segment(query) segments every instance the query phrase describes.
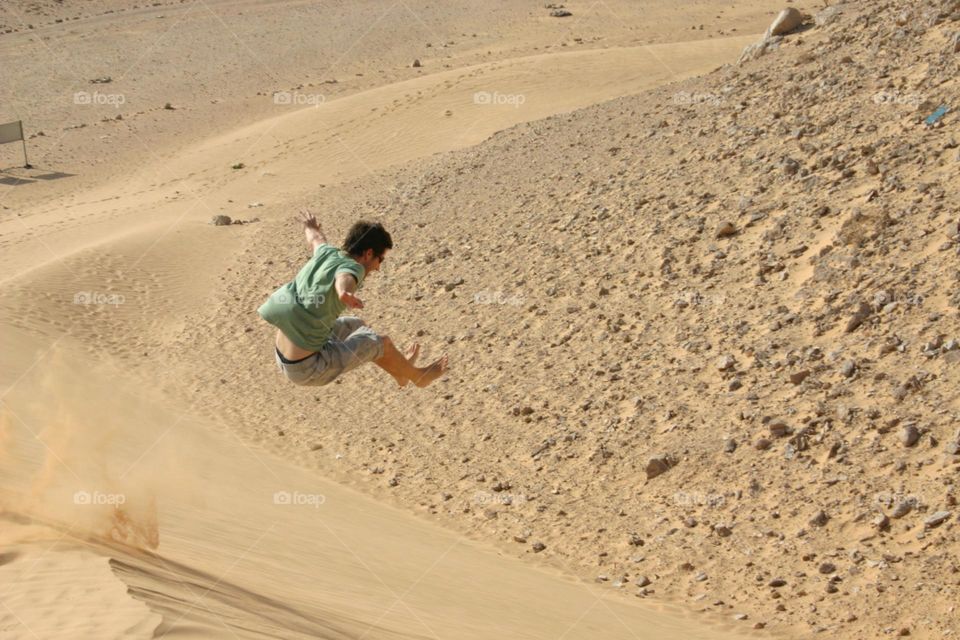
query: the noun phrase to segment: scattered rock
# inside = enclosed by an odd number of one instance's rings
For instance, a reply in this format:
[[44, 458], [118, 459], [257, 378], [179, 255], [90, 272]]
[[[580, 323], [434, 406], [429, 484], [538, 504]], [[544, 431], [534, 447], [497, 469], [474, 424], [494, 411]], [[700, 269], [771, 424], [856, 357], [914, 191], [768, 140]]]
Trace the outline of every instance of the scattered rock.
[[422, 63], [419, 59], [415, 59], [412, 64], [411, 66], [414, 68], [418, 68], [422, 67]]
[[210, 223], [215, 226], [223, 226], [232, 224], [232, 219], [226, 215], [220, 214], [212, 217]]
[[652, 479], [666, 472], [676, 464], [676, 460], [668, 454], [660, 454], [650, 458], [646, 466], [646, 470], [647, 480]]
[[891, 513], [891, 518], [898, 519], [902, 518], [908, 514], [913, 510], [914, 502], [913, 500], [900, 500], [895, 505]]
[[845, 328], [845, 333], [850, 333], [856, 330], [873, 312], [873, 310], [870, 305], [864, 302], [861, 302], [851, 318], [849, 320]]
[[718, 360], [717, 365], [717, 369], [722, 372], [730, 370], [734, 368], [736, 364], [736, 360], [733, 356], [728, 354], [723, 356]]
[[551, 17], [559, 18], [568, 17], [574, 15], [570, 11], [563, 9], [559, 8], [557, 9], [553, 9], [550, 13]]
[[781, 37], [775, 36], [747, 46], [742, 52], [737, 61], [738, 65], [751, 61], [759, 59], [779, 47]]
[[913, 447], [920, 438], [920, 431], [912, 424], [907, 424], [902, 427], [899, 434], [899, 438], [904, 447]]
[[791, 434], [791, 430], [785, 422], [781, 420], [773, 420], [768, 424], [768, 428], [772, 436], [778, 438], [782, 438]]
[[822, 28], [827, 26], [835, 22], [839, 18], [843, 11], [843, 5], [832, 5], [814, 15], [814, 22], [817, 27]]
[[542, 551], [546, 549], [546, 545], [544, 543], [540, 542], [536, 542], [532, 544], [532, 550], [536, 553], [542, 552]]
[[846, 360], [841, 366], [840, 370], [842, 375], [847, 378], [852, 377], [855, 373], [857, 369], [857, 363], [853, 360]]
[[734, 236], [737, 232], [737, 228], [732, 222], [726, 221], [719, 225], [715, 233], [715, 238], [724, 238]]
[[909, 392], [909, 388], [905, 385], [899, 385], [894, 388], [892, 392], [892, 396], [896, 401], [901, 402], [908, 396]]
[[770, 440], [761, 437], [754, 442], [754, 447], [758, 450], [767, 450], [772, 446], [772, 442]]
[[924, 520], [924, 527], [928, 529], [937, 527], [950, 518], [952, 512], [946, 511], [938, 511]]
[[815, 516], [809, 520], [810, 526], [822, 527], [826, 525], [829, 521], [829, 517], [823, 510], [819, 510]]

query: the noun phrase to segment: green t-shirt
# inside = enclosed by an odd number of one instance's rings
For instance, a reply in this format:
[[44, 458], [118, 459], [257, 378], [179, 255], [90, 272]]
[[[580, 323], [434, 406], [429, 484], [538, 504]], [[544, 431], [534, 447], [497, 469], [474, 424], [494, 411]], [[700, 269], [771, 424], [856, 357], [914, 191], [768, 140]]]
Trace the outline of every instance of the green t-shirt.
[[299, 272], [293, 281], [286, 284], [273, 293], [257, 311], [262, 318], [279, 329], [296, 345], [310, 351], [320, 351], [330, 335], [335, 321], [346, 308], [337, 295], [334, 285], [336, 273], [347, 272], [357, 278], [358, 286], [362, 283], [365, 273], [364, 268], [347, 254], [328, 244], [321, 244], [315, 251], [313, 256]]

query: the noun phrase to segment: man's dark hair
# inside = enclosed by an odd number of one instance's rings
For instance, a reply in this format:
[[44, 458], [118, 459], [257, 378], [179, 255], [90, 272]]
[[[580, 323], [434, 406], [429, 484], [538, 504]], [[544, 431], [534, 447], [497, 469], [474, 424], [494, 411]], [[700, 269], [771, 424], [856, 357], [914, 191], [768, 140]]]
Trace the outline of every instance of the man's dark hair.
[[343, 245], [343, 250], [351, 256], [360, 256], [365, 253], [367, 249], [373, 249], [375, 256], [382, 256], [385, 251], [393, 248], [392, 238], [381, 223], [374, 223], [363, 221], [358, 221], [350, 228]]

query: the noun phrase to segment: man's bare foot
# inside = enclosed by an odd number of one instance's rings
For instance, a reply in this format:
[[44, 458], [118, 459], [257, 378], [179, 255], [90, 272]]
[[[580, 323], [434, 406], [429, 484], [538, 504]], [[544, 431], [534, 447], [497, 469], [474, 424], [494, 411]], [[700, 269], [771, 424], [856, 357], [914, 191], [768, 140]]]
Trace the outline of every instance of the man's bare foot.
[[[412, 366], [414, 365], [419, 355], [421, 345], [418, 343], [414, 343], [404, 352], [404, 356]], [[405, 387], [411, 381], [407, 378], [402, 376], [394, 376], [398, 384], [401, 388]]]
[[418, 377], [412, 380], [416, 386], [422, 388], [427, 386], [440, 377], [445, 373], [448, 367], [448, 356], [444, 354], [438, 359], [426, 367], [418, 368], [419, 373]]

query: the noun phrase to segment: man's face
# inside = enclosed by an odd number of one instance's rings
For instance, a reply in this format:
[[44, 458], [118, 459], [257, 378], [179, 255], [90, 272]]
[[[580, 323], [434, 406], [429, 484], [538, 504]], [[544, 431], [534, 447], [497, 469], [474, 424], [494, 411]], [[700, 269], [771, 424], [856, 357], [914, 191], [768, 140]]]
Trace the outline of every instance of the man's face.
[[390, 250], [385, 250], [382, 256], [377, 256], [372, 249], [368, 249], [364, 257], [363, 266], [368, 273], [372, 272], [379, 271], [382, 264], [386, 258], [386, 253]]

